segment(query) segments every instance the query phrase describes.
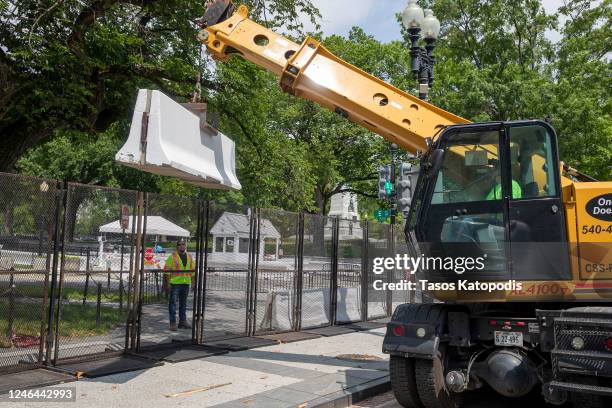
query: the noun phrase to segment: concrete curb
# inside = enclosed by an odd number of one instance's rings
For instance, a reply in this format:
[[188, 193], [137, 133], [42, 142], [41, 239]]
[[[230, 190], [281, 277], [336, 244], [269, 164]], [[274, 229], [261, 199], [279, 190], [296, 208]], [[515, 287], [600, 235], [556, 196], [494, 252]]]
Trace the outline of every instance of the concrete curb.
[[385, 376], [362, 384], [350, 387], [342, 391], [339, 391], [308, 402], [305, 406], [308, 408], [342, 408], [349, 407], [353, 404], [364, 400], [371, 397], [391, 390], [390, 376]]

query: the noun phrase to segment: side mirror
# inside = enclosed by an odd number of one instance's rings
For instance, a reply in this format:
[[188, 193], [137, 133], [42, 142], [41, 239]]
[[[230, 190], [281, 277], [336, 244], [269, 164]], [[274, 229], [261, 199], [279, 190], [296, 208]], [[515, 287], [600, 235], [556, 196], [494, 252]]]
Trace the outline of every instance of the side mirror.
[[430, 179], [434, 177], [439, 171], [442, 166], [444, 157], [445, 151], [444, 149], [435, 149], [431, 154], [428, 162], [429, 166], [427, 173], [427, 178]]

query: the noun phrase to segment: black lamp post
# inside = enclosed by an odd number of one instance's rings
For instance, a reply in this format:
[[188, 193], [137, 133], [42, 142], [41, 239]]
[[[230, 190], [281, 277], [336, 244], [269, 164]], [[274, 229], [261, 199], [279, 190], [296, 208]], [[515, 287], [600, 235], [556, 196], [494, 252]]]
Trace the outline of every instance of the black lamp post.
[[[430, 87], [432, 86], [434, 79], [434, 71], [435, 59], [433, 52], [440, 29], [440, 22], [433, 14], [432, 10], [428, 9], [424, 11], [417, 3], [417, 0], [408, 0], [408, 4], [402, 15], [402, 21], [405, 28], [407, 29], [411, 43], [410, 53], [411, 57], [411, 66], [414, 77], [419, 81], [419, 98], [423, 100], [427, 100]], [[419, 41], [422, 36], [425, 43], [425, 47], [419, 46]]]

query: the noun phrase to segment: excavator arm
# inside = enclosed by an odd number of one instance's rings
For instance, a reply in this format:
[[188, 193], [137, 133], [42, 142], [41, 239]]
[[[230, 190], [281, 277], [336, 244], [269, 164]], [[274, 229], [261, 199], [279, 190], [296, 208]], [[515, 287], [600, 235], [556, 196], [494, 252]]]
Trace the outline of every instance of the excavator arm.
[[449, 125], [469, 123], [469, 121], [410, 95], [338, 58], [313, 38], [308, 38], [300, 45], [248, 19], [248, 9], [243, 5], [236, 9], [230, 0], [218, 0], [209, 4], [202, 23], [205, 27], [200, 33], [199, 38], [205, 45], [214, 59], [223, 61], [233, 55], [239, 55], [280, 77], [280, 86], [286, 92], [312, 101], [327, 108], [383, 137], [406, 151], [413, 153], [427, 149], [427, 140]]

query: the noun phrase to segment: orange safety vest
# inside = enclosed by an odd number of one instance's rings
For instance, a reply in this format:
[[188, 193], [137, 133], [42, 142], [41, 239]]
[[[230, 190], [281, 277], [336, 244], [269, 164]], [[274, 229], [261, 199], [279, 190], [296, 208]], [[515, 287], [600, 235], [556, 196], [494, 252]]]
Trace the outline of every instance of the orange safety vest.
[[[175, 252], [167, 258], [164, 269], [166, 271], [165, 275], [170, 275], [170, 284], [191, 284], [191, 277], [195, 275], [195, 272], [193, 270], [193, 261], [191, 256], [187, 253], [187, 264], [183, 265], [180, 256], [177, 252]], [[185, 271], [192, 271], [190, 272], [183, 272]]]

